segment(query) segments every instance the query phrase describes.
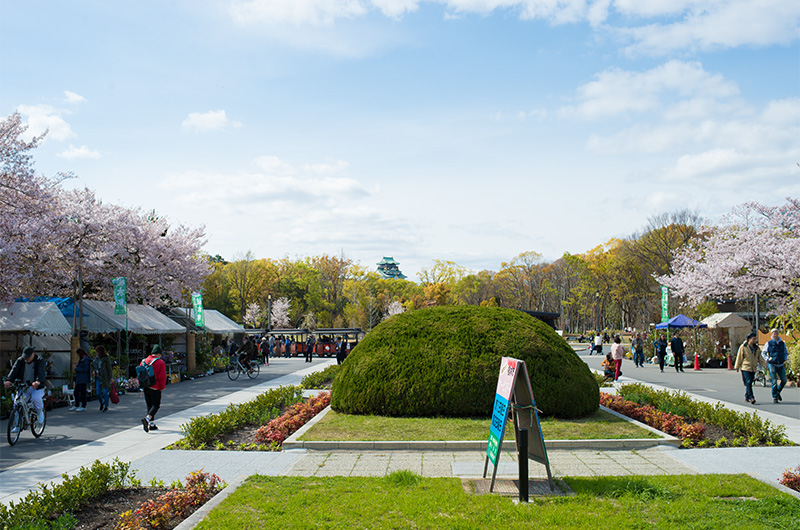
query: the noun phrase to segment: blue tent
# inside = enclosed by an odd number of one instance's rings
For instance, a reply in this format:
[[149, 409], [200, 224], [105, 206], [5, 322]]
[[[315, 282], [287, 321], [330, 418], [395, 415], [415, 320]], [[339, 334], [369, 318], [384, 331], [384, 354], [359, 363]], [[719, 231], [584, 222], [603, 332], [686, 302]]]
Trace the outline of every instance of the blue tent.
[[707, 324], [698, 321], [685, 316], [685, 315], [680, 314], [664, 322], [659, 323], [654, 327], [657, 329], [690, 328], [708, 328]]

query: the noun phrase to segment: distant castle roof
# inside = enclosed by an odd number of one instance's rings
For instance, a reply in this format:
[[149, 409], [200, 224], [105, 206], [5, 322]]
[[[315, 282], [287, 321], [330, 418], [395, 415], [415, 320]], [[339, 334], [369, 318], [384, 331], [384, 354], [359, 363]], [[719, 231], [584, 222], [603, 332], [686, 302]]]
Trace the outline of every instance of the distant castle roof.
[[378, 272], [383, 279], [406, 279], [406, 276], [402, 274], [398, 267], [399, 263], [394, 260], [393, 257], [388, 257], [384, 256], [381, 261], [377, 263], [378, 268]]

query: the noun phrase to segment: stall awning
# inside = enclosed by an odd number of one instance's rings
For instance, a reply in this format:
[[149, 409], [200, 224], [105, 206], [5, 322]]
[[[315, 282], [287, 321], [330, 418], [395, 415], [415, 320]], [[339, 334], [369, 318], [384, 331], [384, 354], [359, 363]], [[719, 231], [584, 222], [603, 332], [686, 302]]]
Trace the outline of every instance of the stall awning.
[[[145, 305], [133, 304], [127, 304], [127, 328], [129, 332], [141, 334], [176, 334], [185, 332], [185, 328], [179, 325], [153, 308]], [[110, 302], [90, 300], [83, 300], [83, 306], [84, 318], [83, 327], [90, 332], [97, 333], [104, 333], [115, 332], [126, 329], [126, 315], [114, 315], [115, 302]]]
[[0, 304], [0, 332], [27, 332], [39, 335], [72, 335], [72, 326], [64, 317], [55, 303], [49, 302], [16, 302], [11, 304]]
[[753, 327], [751, 323], [745, 319], [734, 313], [726, 312], [728, 313], [717, 313], [702, 320], [703, 323], [707, 324], [709, 328], [751, 328]]
[[[204, 309], [203, 314], [204, 328], [200, 330], [215, 334], [238, 333], [245, 333], [244, 327], [238, 324], [217, 310], [209, 309]], [[194, 327], [193, 310], [190, 308], [173, 308], [172, 312], [182, 319], [189, 322], [192, 328], [199, 329]]]
[[680, 314], [664, 322], [659, 323], [654, 327], [657, 329], [663, 329], [686, 328], [691, 327], [704, 328], [708, 327], [707, 324], [700, 322], [685, 316], [685, 315]]

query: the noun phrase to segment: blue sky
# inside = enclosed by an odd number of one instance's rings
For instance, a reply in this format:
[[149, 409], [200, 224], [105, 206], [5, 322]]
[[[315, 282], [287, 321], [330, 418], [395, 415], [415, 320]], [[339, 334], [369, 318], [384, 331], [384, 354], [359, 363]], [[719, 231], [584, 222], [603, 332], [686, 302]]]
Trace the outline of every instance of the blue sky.
[[34, 132], [50, 131], [36, 155], [37, 169], [47, 175], [70, 170], [78, 176], [64, 185], [92, 187], [106, 201], [159, 211], [174, 222], [207, 226], [207, 252], [231, 259], [251, 249], [256, 256], [274, 258], [343, 253], [370, 268], [385, 255], [394, 256], [410, 279], [435, 259], [450, 260], [474, 270], [495, 270], [521, 252], [535, 251], [550, 259], [587, 250], [614, 237], [626, 237], [644, 227], [650, 215], [689, 206], [714, 223], [734, 205], [753, 200], [775, 205], [800, 192], [800, 4], [794, 0], [525, 0], [287, 0], [132, 2], [88, 1], [16, 2], [0, 0], [0, 111], [6, 116], [18, 110]]

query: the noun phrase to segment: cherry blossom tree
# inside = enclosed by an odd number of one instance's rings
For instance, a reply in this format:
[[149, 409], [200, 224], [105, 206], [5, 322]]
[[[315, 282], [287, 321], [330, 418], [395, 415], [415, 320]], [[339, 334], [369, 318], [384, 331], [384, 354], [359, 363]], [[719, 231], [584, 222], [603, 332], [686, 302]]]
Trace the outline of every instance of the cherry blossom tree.
[[274, 328], [290, 328], [290, 300], [285, 297], [281, 297], [272, 304], [272, 314], [270, 315], [271, 327]]
[[403, 313], [405, 310], [402, 305], [399, 301], [396, 300], [388, 304], [386, 313], [383, 319], [384, 321], [394, 315]]
[[730, 296], [738, 298], [747, 298], [757, 294], [770, 297], [779, 312], [786, 311], [790, 302], [790, 294], [800, 281], [800, 200], [788, 197], [785, 204], [773, 207], [751, 202], [737, 207], [724, 219], [722, 226], [704, 228], [695, 241], [677, 252], [673, 264], [673, 274], [656, 278], [663, 284], [673, 289], [674, 293], [696, 303], [710, 297]]
[[258, 304], [254, 302], [248, 305], [244, 317], [244, 322], [251, 327], [254, 328], [258, 327], [261, 322], [263, 321], [265, 312], [263, 308]]
[[118, 276], [127, 276], [129, 301], [164, 306], [185, 302], [188, 293], [199, 289], [209, 270], [208, 261], [199, 254], [205, 242], [204, 228], [189, 228], [181, 225], [171, 226], [166, 218], [139, 210], [104, 203], [89, 189], [64, 190], [59, 183], [72, 175], [65, 174], [49, 179], [35, 174], [31, 151], [38, 145], [42, 137], [24, 141], [26, 127], [17, 113], [0, 122], [0, 155], [3, 159], [0, 177], [0, 299], [8, 301], [19, 296], [73, 295], [73, 282], [79, 270], [83, 279], [83, 295], [93, 298], [111, 299], [111, 278]]

